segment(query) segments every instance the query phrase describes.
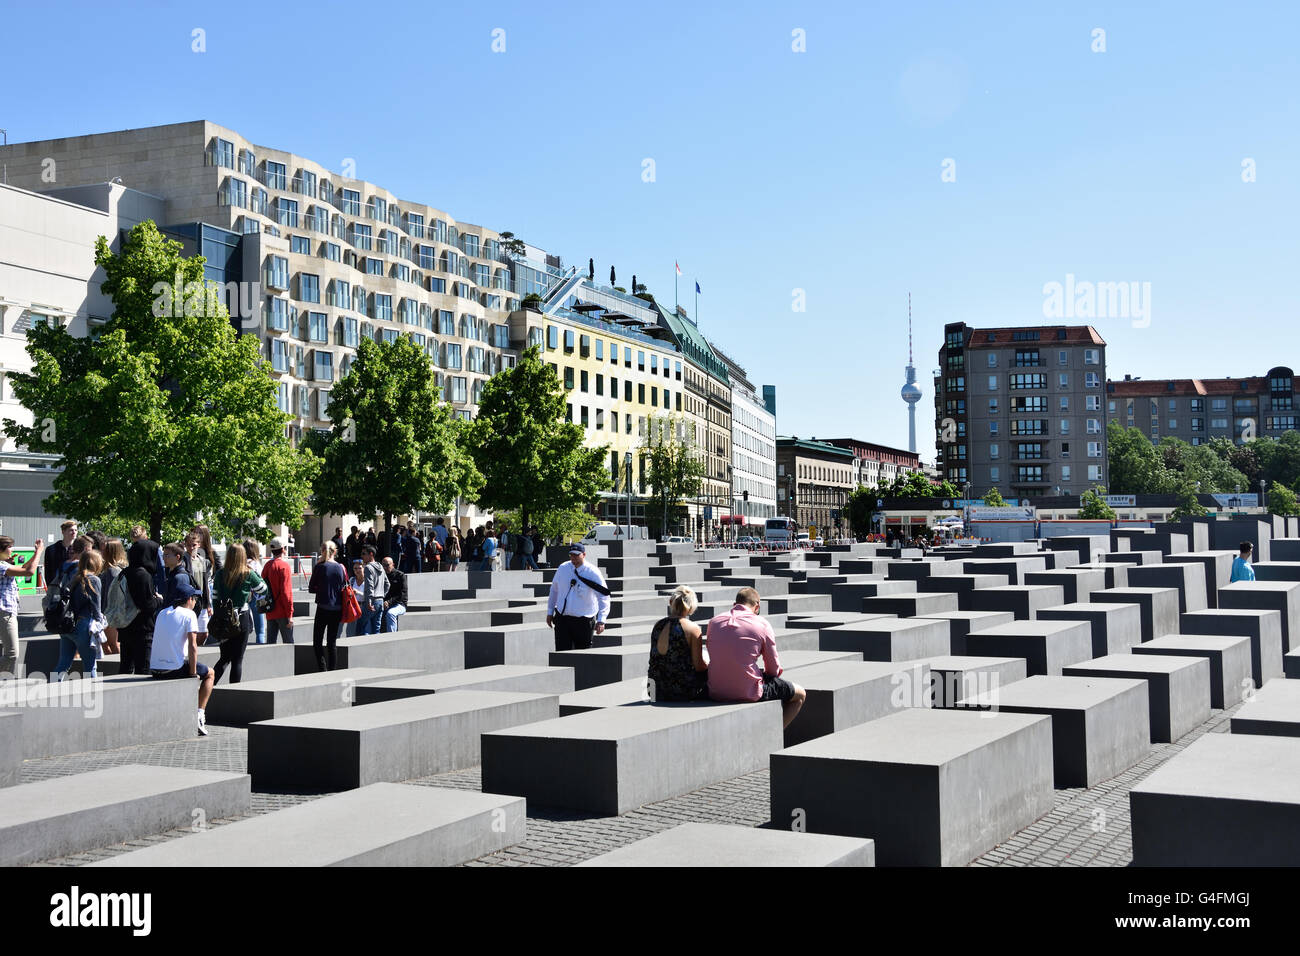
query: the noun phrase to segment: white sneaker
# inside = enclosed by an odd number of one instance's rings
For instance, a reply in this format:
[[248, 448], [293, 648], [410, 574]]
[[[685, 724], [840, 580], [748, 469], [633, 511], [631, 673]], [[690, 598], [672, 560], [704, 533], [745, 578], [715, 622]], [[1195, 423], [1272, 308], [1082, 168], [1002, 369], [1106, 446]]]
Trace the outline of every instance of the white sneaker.
[[208, 736], [208, 731], [206, 727], [206, 721], [205, 710], [199, 709], [197, 713], [197, 724], [198, 734], [204, 736]]

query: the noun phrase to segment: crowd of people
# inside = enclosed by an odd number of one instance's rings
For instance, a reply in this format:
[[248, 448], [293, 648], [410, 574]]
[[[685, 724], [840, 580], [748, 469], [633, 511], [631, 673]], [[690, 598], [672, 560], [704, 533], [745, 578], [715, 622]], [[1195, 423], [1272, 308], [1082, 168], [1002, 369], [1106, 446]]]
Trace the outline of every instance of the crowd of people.
[[336, 527], [330, 540], [339, 559], [350, 569], [363, 558], [363, 548], [371, 546], [380, 560], [391, 558], [401, 574], [456, 571], [462, 562], [474, 570], [538, 569], [537, 556], [544, 552], [545, 540], [535, 527], [526, 527], [520, 532], [513, 532], [505, 522], [488, 522], [464, 533], [457, 527], [448, 527], [444, 518], [438, 518], [429, 535], [412, 523], [398, 526], [390, 532], [352, 526], [346, 538], [341, 527]]

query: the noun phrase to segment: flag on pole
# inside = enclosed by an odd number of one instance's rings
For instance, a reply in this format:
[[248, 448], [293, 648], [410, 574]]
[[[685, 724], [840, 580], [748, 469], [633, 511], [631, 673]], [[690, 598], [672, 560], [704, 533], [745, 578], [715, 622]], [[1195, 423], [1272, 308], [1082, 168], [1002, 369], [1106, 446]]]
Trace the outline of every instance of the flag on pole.
[[679, 264], [675, 261], [676, 276], [681, 276], [682, 272]]
[[699, 284], [697, 280], [695, 283], [695, 291], [697, 295], [701, 293], [700, 285]]

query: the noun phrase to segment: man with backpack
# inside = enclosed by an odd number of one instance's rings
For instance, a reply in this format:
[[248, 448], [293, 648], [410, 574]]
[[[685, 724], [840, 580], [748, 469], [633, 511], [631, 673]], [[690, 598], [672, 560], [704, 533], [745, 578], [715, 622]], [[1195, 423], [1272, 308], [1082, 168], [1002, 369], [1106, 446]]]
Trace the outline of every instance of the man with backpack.
[[517, 540], [517, 549], [521, 555], [521, 568], [525, 570], [539, 570], [534, 554], [535, 550], [535, 543], [533, 535], [533, 529], [525, 527]]
[[275, 644], [279, 635], [285, 644], [293, 644], [293, 613], [292, 570], [285, 556], [284, 542], [278, 538], [273, 538], [269, 545], [272, 557], [262, 568], [262, 577], [268, 588], [273, 600], [273, 606], [266, 614], [268, 644]]
[[159, 606], [156, 594], [156, 567], [157, 543], [147, 539], [134, 541], [127, 552], [128, 566], [117, 579], [107, 598], [106, 616], [111, 626], [117, 627], [120, 647], [120, 674], [149, 674], [156, 612]]

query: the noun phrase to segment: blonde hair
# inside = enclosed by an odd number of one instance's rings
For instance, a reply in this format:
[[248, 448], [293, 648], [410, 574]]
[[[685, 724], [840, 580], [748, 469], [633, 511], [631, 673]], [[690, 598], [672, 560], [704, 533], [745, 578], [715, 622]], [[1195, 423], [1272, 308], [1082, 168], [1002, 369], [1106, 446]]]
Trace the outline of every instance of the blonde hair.
[[680, 585], [670, 594], [669, 607], [669, 614], [674, 617], [688, 617], [698, 608], [698, 600], [693, 590], [689, 586]]
[[232, 544], [227, 550], [223, 572], [225, 587], [227, 591], [232, 591], [239, 587], [249, 572], [246, 553], [241, 544]]
[[128, 557], [121, 539], [112, 538], [107, 541], [103, 555], [105, 566], [113, 566], [124, 568], [128, 566]]

